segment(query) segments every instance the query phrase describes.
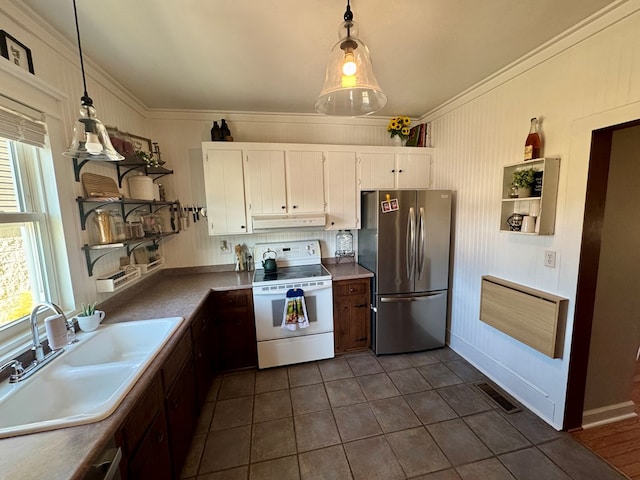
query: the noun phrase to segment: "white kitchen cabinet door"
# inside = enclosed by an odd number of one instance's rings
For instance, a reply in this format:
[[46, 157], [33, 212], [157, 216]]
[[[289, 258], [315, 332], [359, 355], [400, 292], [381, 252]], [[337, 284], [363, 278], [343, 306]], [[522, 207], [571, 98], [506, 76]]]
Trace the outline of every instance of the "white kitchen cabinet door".
[[247, 188], [251, 214], [282, 214], [287, 213], [287, 204], [285, 180], [285, 152], [281, 150], [248, 150], [246, 160], [248, 183]]
[[356, 152], [339, 152], [329, 151], [327, 155], [325, 165], [325, 196], [327, 204], [327, 230], [356, 229], [360, 228], [358, 214], [357, 165]]
[[287, 170], [288, 213], [309, 213], [324, 212], [325, 208], [324, 194], [323, 155], [322, 151], [287, 151], [286, 171]]
[[204, 166], [208, 227], [209, 235], [239, 234], [248, 232], [246, 218], [245, 198], [242, 150], [230, 150], [208, 149], [205, 144], [203, 148], [204, 160]]
[[397, 179], [396, 188], [403, 189], [409, 188], [424, 189], [431, 187], [431, 154], [427, 153], [407, 152], [409, 153], [398, 153], [396, 157], [396, 173]]
[[359, 177], [361, 190], [382, 189], [391, 189], [395, 188], [395, 153], [379, 152], [375, 153], [363, 152], [360, 155]]

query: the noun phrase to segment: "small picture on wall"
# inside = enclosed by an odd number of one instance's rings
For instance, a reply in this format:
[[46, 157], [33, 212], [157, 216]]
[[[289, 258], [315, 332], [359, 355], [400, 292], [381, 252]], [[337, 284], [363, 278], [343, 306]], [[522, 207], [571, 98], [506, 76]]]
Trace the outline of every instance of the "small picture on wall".
[[34, 70], [31, 52], [27, 47], [12, 36], [3, 30], [0, 30], [0, 53], [3, 57], [7, 58], [10, 62], [31, 73], [34, 74]]

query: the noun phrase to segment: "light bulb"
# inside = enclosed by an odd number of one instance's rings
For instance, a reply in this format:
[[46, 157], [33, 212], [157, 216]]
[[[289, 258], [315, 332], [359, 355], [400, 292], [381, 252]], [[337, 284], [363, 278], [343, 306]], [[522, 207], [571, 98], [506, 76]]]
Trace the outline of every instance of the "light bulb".
[[342, 71], [345, 76], [351, 76], [356, 74], [357, 68], [354, 55], [352, 51], [346, 51], [344, 57], [344, 62], [342, 67]]
[[86, 132], [86, 136], [87, 140], [85, 144], [86, 151], [93, 155], [97, 155], [101, 153], [103, 149], [103, 147], [98, 138], [98, 135], [94, 133]]

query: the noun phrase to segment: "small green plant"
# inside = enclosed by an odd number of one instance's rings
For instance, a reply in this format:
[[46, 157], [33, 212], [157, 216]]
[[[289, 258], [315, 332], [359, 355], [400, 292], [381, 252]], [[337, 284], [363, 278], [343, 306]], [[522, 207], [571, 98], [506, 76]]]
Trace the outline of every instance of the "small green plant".
[[519, 188], [526, 188], [532, 186], [534, 182], [534, 174], [537, 170], [532, 167], [527, 169], [517, 170], [513, 173], [513, 185]]
[[92, 303], [94, 304], [86, 304], [82, 303], [80, 316], [90, 316], [94, 314], [95, 313], [95, 309], [97, 302]]

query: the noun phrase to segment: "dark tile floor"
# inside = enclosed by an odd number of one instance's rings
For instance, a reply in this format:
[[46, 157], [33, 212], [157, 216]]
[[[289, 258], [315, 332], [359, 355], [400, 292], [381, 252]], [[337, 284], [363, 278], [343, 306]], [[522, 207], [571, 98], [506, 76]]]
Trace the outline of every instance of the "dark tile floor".
[[217, 377], [204, 407], [182, 477], [199, 480], [274, 479], [327, 479], [386, 480], [412, 478], [427, 480], [486, 480], [621, 479], [626, 478], [566, 434], [556, 431], [524, 408], [517, 413], [507, 414], [473, 384], [486, 378], [449, 348], [420, 353], [377, 357], [370, 352], [342, 356], [334, 359], [259, 371], [241, 371]]

